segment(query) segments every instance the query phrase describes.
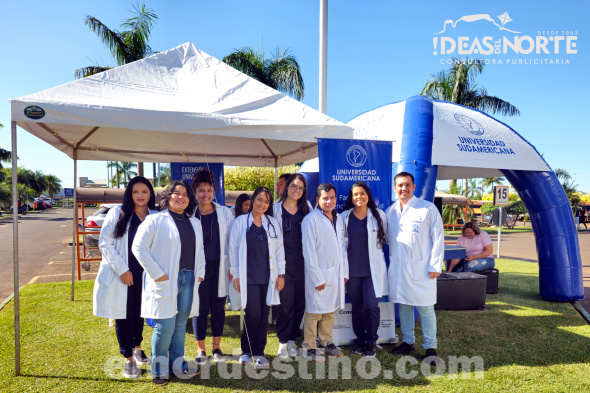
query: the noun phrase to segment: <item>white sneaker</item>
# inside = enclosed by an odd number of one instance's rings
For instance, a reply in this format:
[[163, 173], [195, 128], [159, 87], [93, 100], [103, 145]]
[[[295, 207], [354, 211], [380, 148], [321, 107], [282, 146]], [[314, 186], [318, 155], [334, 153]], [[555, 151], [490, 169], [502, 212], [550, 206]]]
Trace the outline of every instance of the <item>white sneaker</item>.
[[292, 357], [298, 356], [299, 352], [294, 341], [288, 341], [287, 346], [288, 355]]
[[288, 348], [288, 344], [284, 343], [286, 344], [279, 343], [278, 356], [280, 358], [288, 358], [290, 354], [289, 355]]

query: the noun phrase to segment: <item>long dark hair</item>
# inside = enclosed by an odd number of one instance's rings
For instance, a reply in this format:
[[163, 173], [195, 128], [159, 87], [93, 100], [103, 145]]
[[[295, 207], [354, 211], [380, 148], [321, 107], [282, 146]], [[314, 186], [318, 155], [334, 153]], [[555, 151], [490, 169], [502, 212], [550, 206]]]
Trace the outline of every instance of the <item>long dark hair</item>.
[[137, 176], [131, 179], [126, 188], [123, 197], [123, 202], [121, 212], [113, 233], [114, 239], [120, 238], [124, 235], [127, 229], [127, 225], [133, 214], [135, 206], [132, 196], [132, 190], [134, 185], [138, 183], [144, 184], [148, 187], [150, 194], [148, 205], [149, 209], [155, 210], [155, 193], [151, 183], [149, 180], [142, 176]]
[[169, 202], [171, 195], [174, 191], [176, 186], [181, 186], [185, 187], [189, 201], [188, 207], [185, 209], [184, 214], [187, 218], [193, 215], [197, 206], [197, 203], [192, 189], [188, 182], [184, 180], [174, 180], [165, 188], [161, 195], [161, 198], [159, 206], [160, 211], [164, 210], [168, 208]]
[[243, 212], [243, 205], [246, 201], [250, 201], [251, 200], [250, 195], [246, 193], [242, 193], [237, 197], [234, 210], [235, 210], [235, 216], [236, 218], [246, 213]]
[[288, 195], [288, 189], [292, 182], [296, 180], [300, 180], [304, 185], [304, 189], [302, 193], [301, 198], [297, 200], [297, 204], [298, 210], [304, 218], [309, 212], [309, 208], [307, 198], [307, 183], [305, 177], [299, 173], [295, 173], [289, 177], [286, 184], [282, 194], [278, 202], [282, 202], [286, 200]]
[[267, 219], [269, 223], [269, 227], [272, 226], [275, 236], [269, 235], [272, 237], [276, 238], [277, 234], [276, 229], [273, 224], [269, 217], [273, 217], [273, 199], [272, 195], [270, 191], [267, 187], [262, 186], [257, 188], [254, 192], [251, 197], [251, 203], [250, 208], [248, 214], [251, 214], [256, 197], [261, 193], [266, 193], [269, 199], [269, 205], [267, 209], [263, 214], [267, 216]]
[[370, 209], [378, 224], [378, 229], [377, 233], [378, 241], [378, 248], [382, 248], [386, 241], [386, 235], [383, 227], [383, 223], [378, 211], [371, 191], [367, 184], [361, 181], [360, 181], [353, 184], [350, 190], [345, 204], [343, 210], [348, 210], [355, 207], [353, 201], [353, 189], [356, 187], [360, 187], [364, 189], [367, 194], [369, 199], [367, 205], [368, 208]]
[[257, 188], [254, 192], [251, 197], [251, 203], [250, 208], [248, 212], [251, 213], [253, 208], [254, 202], [254, 201], [258, 195], [259, 194], [263, 192], [266, 193], [269, 199], [269, 205], [267, 209], [264, 213], [267, 217], [272, 217], [273, 215], [273, 199], [272, 195], [270, 191], [267, 187], [263, 186]]

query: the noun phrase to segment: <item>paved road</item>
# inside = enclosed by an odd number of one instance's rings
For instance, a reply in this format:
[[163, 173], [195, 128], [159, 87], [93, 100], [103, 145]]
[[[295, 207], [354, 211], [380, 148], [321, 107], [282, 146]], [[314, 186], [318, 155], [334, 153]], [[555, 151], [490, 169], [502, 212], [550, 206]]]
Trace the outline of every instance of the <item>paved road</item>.
[[[72, 237], [72, 209], [49, 209], [38, 213], [30, 213], [25, 216], [19, 216], [19, 278], [21, 286], [31, 282], [71, 281], [72, 247], [68, 245]], [[0, 225], [0, 303], [13, 293], [14, 272], [13, 267], [13, 230], [12, 219], [2, 219]], [[98, 263], [93, 263], [90, 274], [84, 274], [82, 278], [94, 278], [98, 267]]]

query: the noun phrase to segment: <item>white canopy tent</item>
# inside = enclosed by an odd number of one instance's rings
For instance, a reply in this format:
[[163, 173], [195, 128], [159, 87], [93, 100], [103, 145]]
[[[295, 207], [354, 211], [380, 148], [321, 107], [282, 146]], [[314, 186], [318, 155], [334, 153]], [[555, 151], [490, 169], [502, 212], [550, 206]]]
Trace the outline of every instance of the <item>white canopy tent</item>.
[[[221, 162], [232, 165], [279, 167], [317, 157], [316, 137], [351, 138], [353, 129], [247, 76], [196, 48], [192, 43], [186, 43], [175, 48], [102, 73], [10, 101], [11, 105], [12, 153], [17, 154], [16, 129], [17, 125], [65, 153], [74, 160], [74, 189], [77, 177], [76, 160], [100, 160], [154, 162]], [[16, 375], [20, 374], [20, 335], [18, 283], [18, 240], [16, 160], [13, 160], [14, 262]], [[72, 301], [74, 298], [75, 266], [75, 251], [72, 260]], [[73, 239], [75, 245], [76, 221], [73, 225]]]

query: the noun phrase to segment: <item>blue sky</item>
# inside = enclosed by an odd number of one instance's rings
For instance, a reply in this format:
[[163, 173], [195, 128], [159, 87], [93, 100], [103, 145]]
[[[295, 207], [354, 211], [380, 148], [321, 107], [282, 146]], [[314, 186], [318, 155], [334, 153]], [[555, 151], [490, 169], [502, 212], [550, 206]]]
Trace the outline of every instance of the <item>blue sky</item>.
[[[587, 107], [583, 95], [590, 84], [586, 70], [590, 59], [586, 42], [590, 1], [580, 0], [558, 3], [547, 1], [444, 1], [368, 1], [331, 0], [329, 5], [328, 80], [328, 115], [345, 123], [363, 112], [419, 94], [430, 74], [449, 68], [445, 61], [458, 53], [442, 56], [440, 45], [443, 36], [458, 43], [458, 37], [468, 37], [467, 48], [486, 37], [528, 37], [534, 42], [546, 38], [550, 53], [509, 53], [481, 56], [492, 62], [502, 60], [502, 64], [488, 64], [477, 82], [492, 94], [509, 101], [521, 110], [521, 117], [494, 116], [509, 125], [537, 148], [552, 168], [564, 168], [574, 176], [581, 191], [590, 192], [590, 172], [586, 171], [587, 141], [585, 137]], [[2, 45], [0, 104], [0, 147], [10, 149], [10, 106], [7, 99], [20, 97], [72, 81], [74, 69], [95, 64], [116, 65], [110, 53], [83, 23], [84, 14], [93, 15], [112, 28], [117, 28], [122, 20], [128, 18], [132, 2], [106, 0], [95, 2], [61, 0], [53, 2], [31, 0], [26, 2], [3, 2], [0, 6], [0, 41]], [[214, 57], [221, 58], [237, 48], [252, 46], [270, 51], [282, 45], [291, 49], [298, 59], [305, 83], [304, 103], [314, 108], [318, 107], [319, 0], [268, 0], [172, 1], [146, 0], [146, 4], [160, 17], [153, 29], [150, 44], [154, 50], [163, 51], [189, 41]], [[19, 129], [18, 149], [19, 165], [57, 175], [66, 187], [73, 184], [72, 160], [51, 146]], [[102, 180], [107, 177], [106, 163], [83, 161], [78, 165], [78, 175]], [[439, 35], [445, 21], [477, 14], [488, 14], [497, 24], [481, 20], [447, 25], [445, 32]], [[555, 53], [553, 36], [575, 35], [570, 44], [577, 53], [566, 53], [565, 39], [560, 42], [559, 53]], [[506, 13], [512, 20], [503, 25], [498, 17]], [[147, 164], [146, 175], [151, 177], [151, 165]], [[526, 51], [528, 47], [527, 38], [521, 47]], [[518, 32], [501, 31], [499, 26]], [[434, 37], [439, 37], [435, 48]]]

